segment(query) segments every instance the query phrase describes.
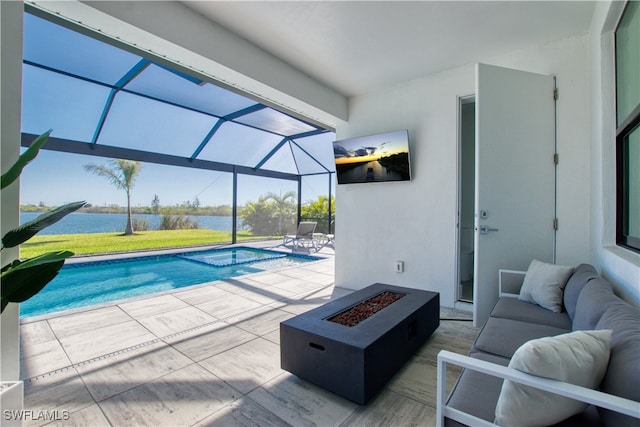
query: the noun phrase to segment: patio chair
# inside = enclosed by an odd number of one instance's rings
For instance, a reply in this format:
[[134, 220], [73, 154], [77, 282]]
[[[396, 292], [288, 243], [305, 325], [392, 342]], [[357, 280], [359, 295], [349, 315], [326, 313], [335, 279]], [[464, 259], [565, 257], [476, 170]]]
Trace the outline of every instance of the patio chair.
[[305, 221], [301, 221], [298, 226], [298, 229], [295, 235], [285, 235], [283, 238], [283, 246], [285, 246], [289, 243], [293, 243], [293, 250], [295, 251], [300, 247], [308, 249], [313, 248], [317, 250], [316, 240], [314, 238], [314, 232], [318, 222]]
[[326, 241], [325, 246], [329, 246], [335, 249], [335, 235], [333, 234], [326, 234], [325, 236], [327, 240]]

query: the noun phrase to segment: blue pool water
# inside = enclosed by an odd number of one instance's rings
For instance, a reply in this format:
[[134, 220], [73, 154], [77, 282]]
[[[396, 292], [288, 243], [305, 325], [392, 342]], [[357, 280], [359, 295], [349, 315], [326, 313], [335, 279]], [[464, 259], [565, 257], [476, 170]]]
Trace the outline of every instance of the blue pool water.
[[272, 269], [295, 265], [320, 259], [312, 256], [292, 255], [275, 251], [241, 247], [192, 252], [170, 255], [149, 256], [116, 260], [91, 262], [65, 265], [58, 274], [41, 292], [20, 305], [20, 315], [24, 317], [33, 316], [102, 303], [214, 281]]
[[273, 251], [261, 250], [256, 250], [244, 248], [234, 248], [236, 249], [210, 251], [186, 254], [177, 256], [180, 258], [215, 266], [220, 267], [242, 264], [259, 261], [278, 259], [287, 257], [287, 254]]

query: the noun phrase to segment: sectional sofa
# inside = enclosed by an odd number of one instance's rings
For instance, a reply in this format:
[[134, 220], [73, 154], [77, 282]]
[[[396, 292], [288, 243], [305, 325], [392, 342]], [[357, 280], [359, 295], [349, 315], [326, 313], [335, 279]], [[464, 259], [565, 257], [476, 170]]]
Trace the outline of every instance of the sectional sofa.
[[[617, 297], [611, 286], [591, 265], [581, 264], [577, 268], [558, 266], [534, 260], [526, 272], [500, 270], [500, 297], [471, 349], [469, 356], [443, 351], [438, 355], [438, 386], [437, 425], [442, 426], [470, 426], [493, 425], [516, 426], [554, 425], [563, 426], [604, 426], [609, 427], [640, 426], [640, 310]], [[448, 398], [446, 394], [447, 364], [465, 368]]]

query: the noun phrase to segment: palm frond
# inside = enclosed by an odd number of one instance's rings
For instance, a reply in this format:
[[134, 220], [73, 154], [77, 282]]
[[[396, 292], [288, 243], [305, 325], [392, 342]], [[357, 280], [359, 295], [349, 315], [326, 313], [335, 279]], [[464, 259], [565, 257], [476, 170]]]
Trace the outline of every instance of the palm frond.
[[84, 165], [84, 169], [96, 175], [104, 177], [115, 186], [120, 189], [125, 189], [127, 188], [126, 184], [123, 179], [123, 177], [118, 174], [118, 170], [110, 168], [106, 166], [102, 165], [88, 164]]
[[132, 161], [121, 159], [116, 159], [114, 162], [114, 168], [117, 164], [117, 167], [122, 174], [122, 179], [125, 184], [127, 188], [132, 188], [136, 178], [141, 168], [141, 163], [136, 161]]

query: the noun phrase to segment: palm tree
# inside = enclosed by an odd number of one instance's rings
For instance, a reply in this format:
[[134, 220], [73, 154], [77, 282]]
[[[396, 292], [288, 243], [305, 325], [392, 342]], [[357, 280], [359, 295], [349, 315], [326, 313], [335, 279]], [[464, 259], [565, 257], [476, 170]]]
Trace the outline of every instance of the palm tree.
[[132, 161], [121, 159], [115, 159], [110, 162], [110, 166], [90, 164], [84, 166], [85, 170], [104, 177], [119, 189], [125, 190], [127, 198], [127, 222], [124, 234], [131, 235], [134, 233], [132, 221], [130, 192], [134, 184], [135, 179], [140, 171], [141, 167], [141, 163], [137, 161]]
[[335, 216], [335, 196], [331, 196], [331, 214], [329, 217], [329, 198], [325, 195], [320, 195], [317, 200], [308, 202], [301, 207], [301, 216], [307, 220], [313, 220], [318, 222], [316, 230], [319, 230], [323, 232], [330, 233], [329, 224]]
[[275, 214], [278, 220], [278, 227], [277, 234], [285, 234], [285, 227], [290, 224], [293, 224], [296, 212], [296, 208], [295, 201], [297, 193], [293, 191], [289, 191], [279, 195], [272, 192], [266, 193], [265, 198], [266, 202], [270, 200], [275, 204]]

